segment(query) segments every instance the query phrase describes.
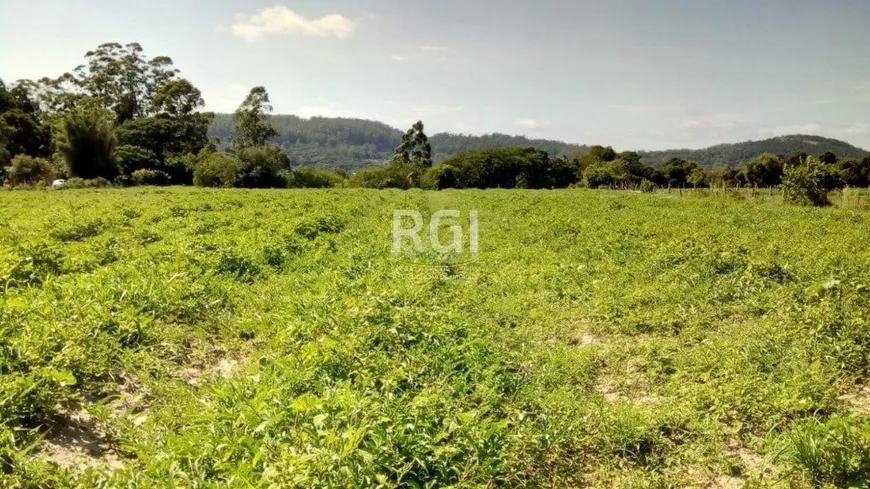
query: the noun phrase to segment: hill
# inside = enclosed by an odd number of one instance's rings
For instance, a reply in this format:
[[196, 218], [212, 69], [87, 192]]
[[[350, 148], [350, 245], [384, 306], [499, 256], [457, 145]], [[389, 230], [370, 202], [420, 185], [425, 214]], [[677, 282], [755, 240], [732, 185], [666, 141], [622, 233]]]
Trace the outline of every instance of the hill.
[[659, 166], [669, 159], [676, 157], [697, 161], [703, 165], [711, 167], [736, 166], [763, 153], [770, 153], [788, 155], [798, 152], [804, 152], [813, 155], [818, 155], [829, 151], [839, 157], [862, 157], [868, 155], [867, 151], [840, 140], [811, 135], [786, 135], [763, 140], [721, 144], [702, 149], [677, 149], [658, 151], [640, 151], [644, 164]]
[[[337, 168], [352, 170], [371, 164], [388, 160], [400, 141], [403, 132], [380, 122], [360, 119], [316, 117], [306, 119], [293, 115], [273, 115], [270, 121], [279, 133], [274, 142], [286, 150], [291, 157], [294, 165], [317, 168]], [[442, 161], [460, 152], [472, 149], [514, 147], [533, 147], [546, 151], [552, 156], [567, 155], [589, 149], [585, 146], [556, 141], [501, 134], [490, 134], [479, 136], [445, 133], [430, 136], [436, 161]], [[218, 137], [224, 147], [229, 143], [233, 130], [233, 123], [231, 114], [217, 114], [209, 129], [209, 137]]]
[[[274, 115], [271, 122], [280, 134], [275, 140], [291, 157], [294, 166], [351, 170], [388, 160], [399, 143], [403, 131], [380, 122], [362, 119], [317, 117], [306, 119], [293, 115]], [[660, 151], [639, 151], [645, 164], [659, 166], [672, 157], [695, 160], [707, 167], [736, 166], [762, 153], [768, 152], [786, 155], [801, 151], [811, 154], [820, 154], [829, 151], [841, 157], [859, 157], [867, 155], [866, 151], [839, 140], [809, 135], [791, 135], [756, 141], [722, 144], [702, 149], [676, 149]], [[587, 151], [590, 146], [543, 139], [530, 139], [526, 137], [501, 134], [470, 135], [447, 133], [439, 133], [430, 136], [435, 162], [442, 161], [460, 152], [473, 149], [513, 147], [533, 147], [546, 151], [553, 157]], [[228, 143], [233, 131], [233, 123], [231, 114], [217, 114], [209, 129], [209, 137], [218, 137], [224, 146]]]

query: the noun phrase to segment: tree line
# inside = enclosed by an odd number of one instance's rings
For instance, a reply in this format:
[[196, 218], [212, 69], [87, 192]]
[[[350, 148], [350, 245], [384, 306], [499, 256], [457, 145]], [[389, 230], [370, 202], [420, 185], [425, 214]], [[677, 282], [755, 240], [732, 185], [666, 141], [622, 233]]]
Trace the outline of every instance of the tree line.
[[[390, 128], [348, 119], [339, 134], [333, 133], [327, 120], [306, 123], [304, 132], [299, 117], [274, 118], [267, 89], [254, 86], [230, 119], [220, 118], [221, 138], [209, 138], [208, 131], [216, 115], [206, 111], [202, 93], [174, 67], [172, 59], [165, 56], [147, 57], [139, 44], [106, 43], [85, 54], [85, 63], [57, 77], [17, 81], [9, 87], [0, 80], [0, 179], [7, 185], [37, 185], [61, 177], [92, 185], [194, 185], [218, 187], [322, 187], [341, 186], [383, 188], [561, 188], [574, 187], [653, 190], [657, 188], [727, 186], [760, 187], [785, 186], [789, 168], [811, 164], [818, 188], [828, 190], [846, 186], [863, 187], [870, 185], [870, 156], [839, 158], [828, 150], [812, 162], [805, 152], [787, 156], [764, 153], [734, 168], [705, 169], [696, 161], [673, 156], [660, 166], [644, 165], [641, 152], [617, 152], [608, 146], [577, 147], [547, 145], [545, 141], [491, 134], [488, 148], [462, 150], [468, 139], [458, 135], [441, 135], [458, 154], [439, 160], [420, 120], [404, 133], [386, 165], [373, 159], [373, 164], [349, 175], [342, 169], [291, 169], [293, 151], [303, 144], [334, 144], [349, 138], [359, 143], [374, 138], [373, 155], [388, 149], [393, 139]], [[282, 145], [274, 121], [298, 132], [294, 145]], [[540, 143], [544, 146], [499, 147], [507, 141]]]
[[254, 87], [234, 115], [237, 127], [226, 152], [218, 152], [219, 141], [209, 139], [207, 132], [214, 114], [203, 111], [205, 104], [201, 92], [174, 67], [171, 58], [164, 56], [146, 57], [140, 44], [105, 43], [85, 54], [85, 63], [58, 77], [35, 80], [20, 80], [9, 86], [0, 82], [0, 180], [9, 185], [32, 185], [58, 178], [69, 178], [101, 184], [135, 185], [195, 184], [231, 186], [275, 186], [285, 181], [282, 175], [290, 170], [290, 160], [284, 152], [268, 143], [277, 133], [265, 120], [271, 109], [266, 89]]

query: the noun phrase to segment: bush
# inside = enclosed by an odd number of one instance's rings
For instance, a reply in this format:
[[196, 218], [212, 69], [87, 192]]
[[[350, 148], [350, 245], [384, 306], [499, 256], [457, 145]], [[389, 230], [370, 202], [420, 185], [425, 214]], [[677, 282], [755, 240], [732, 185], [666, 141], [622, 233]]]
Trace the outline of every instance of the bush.
[[643, 193], [654, 193], [656, 189], [656, 185], [652, 182], [649, 180], [644, 179], [641, 183], [640, 186], [640, 191]]
[[311, 169], [297, 169], [292, 172], [288, 178], [287, 185], [290, 188], [328, 188], [341, 186], [345, 180], [345, 175], [338, 171], [333, 170]]
[[121, 173], [126, 174], [132, 174], [136, 171], [142, 169], [156, 169], [161, 163], [153, 151], [138, 146], [128, 145], [122, 145], [117, 148], [115, 155]]
[[583, 181], [586, 187], [594, 189], [602, 187], [607, 187], [613, 184], [613, 177], [609, 171], [603, 167], [592, 167], [585, 170], [583, 176]]
[[244, 188], [279, 188], [286, 187], [290, 171], [290, 161], [288, 156], [279, 148], [275, 146], [254, 146], [241, 149], [237, 154], [241, 164], [233, 182], [233, 186]]
[[14, 157], [6, 171], [6, 177], [11, 185], [35, 184], [41, 182], [46, 182], [55, 176], [56, 172], [52, 164], [49, 160], [42, 158], [34, 158], [27, 155], [21, 154]]
[[395, 161], [387, 166], [380, 166], [366, 167], [351, 175], [347, 180], [347, 185], [351, 187], [376, 188], [380, 189], [387, 188], [394, 188], [407, 189], [415, 186], [416, 181], [420, 172], [420, 168], [411, 164], [406, 164]]
[[783, 192], [785, 200], [790, 203], [798, 205], [823, 206], [829, 205], [828, 195], [829, 189], [824, 185], [829, 179], [828, 171], [818, 159], [809, 156], [803, 163], [787, 166], [784, 171], [783, 178]]
[[455, 168], [450, 165], [445, 165], [441, 164], [427, 169], [420, 178], [420, 187], [426, 189], [435, 190], [439, 190], [447, 188], [454, 188], [456, 184]]
[[135, 185], [149, 185], [162, 186], [170, 184], [170, 178], [169, 174], [160, 170], [146, 169], [142, 168], [133, 172], [131, 176], [132, 183]]
[[205, 151], [200, 153], [192, 163], [194, 165], [193, 172], [193, 181], [196, 186], [209, 187], [232, 187], [237, 174], [240, 170], [242, 165], [241, 161], [229, 154], [209, 151]]
[[65, 189], [97, 188], [102, 188], [111, 187], [111, 183], [107, 179], [100, 177], [92, 179], [84, 179], [76, 177], [68, 179], [62, 188]]

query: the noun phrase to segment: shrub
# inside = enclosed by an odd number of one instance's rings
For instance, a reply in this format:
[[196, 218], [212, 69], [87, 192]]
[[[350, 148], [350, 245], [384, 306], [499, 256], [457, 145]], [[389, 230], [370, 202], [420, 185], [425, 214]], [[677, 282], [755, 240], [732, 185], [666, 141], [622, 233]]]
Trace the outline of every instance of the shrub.
[[333, 170], [311, 169], [297, 169], [292, 172], [286, 181], [289, 188], [328, 188], [341, 186], [345, 179], [345, 175], [338, 171]]
[[209, 187], [232, 187], [237, 174], [240, 170], [242, 165], [241, 161], [229, 154], [209, 151], [205, 151], [200, 153], [192, 164], [194, 165], [193, 172], [193, 181], [196, 186]]
[[241, 163], [234, 179], [233, 186], [245, 188], [277, 188], [286, 187], [290, 169], [290, 159], [278, 146], [266, 146], [258, 146], [246, 147], [240, 150], [237, 155]]
[[787, 166], [784, 171], [783, 178], [783, 192], [785, 201], [798, 205], [825, 206], [829, 204], [828, 193], [825, 183], [828, 178], [828, 173], [820, 161], [814, 157], [809, 157], [802, 163]]
[[655, 184], [649, 180], [644, 179], [641, 183], [640, 186], [640, 191], [643, 193], [651, 193], [655, 192], [656, 188]]
[[585, 170], [583, 176], [583, 180], [586, 187], [596, 189], [594, 188], [606, 187], [613, 184], [613, 177], [607, 169], [603, 167], [592, 167]]
[[420, 168], [413, 165], [395, 161], [387, 166], [380, 166], [366, 167], [351, 175], [347, 181], [347, 185], [351, 187], [376, 188], [380, 189], [387, 188], [394, 188], [407, 189], [415, 186], [416, 181], [419, 175]]
[[10, 165], [7, 170], [7, 179], [11, 185], [33, 184], [50, 180], [56, 173], [50, 161], [43, 158], [35, 158], [21, 153], [13, 158]]
[[455, 168], [450, 165], [445, 165], [441, 164], [427, 169], [420, 178], [420, 187], [425, 189], [438, 190], [449, 188], [454, 188], [456, 184]]
[[159, 186], [168, 185], [170, 182], [170, 176], [165, 172], [160, 170], [146, 169], [143, 168], [135, 171], [132, 173], [131, 178], [134, 185], [154, 185]]
[[128, 145], [122, 145], [117, 148], [115, 155], [121, 173], [127, 174], [131, 174], [140, 169], [152, 169], [156, 168], [160, 165], [160, 161], [153, 151], [138, 146]]
[[62, 188], [64, 189], [97, 188], [111, 187], [111, 183], [104, 178], [100, 177], [92, 179], [84, 179], [76, 177], [68, 179]]

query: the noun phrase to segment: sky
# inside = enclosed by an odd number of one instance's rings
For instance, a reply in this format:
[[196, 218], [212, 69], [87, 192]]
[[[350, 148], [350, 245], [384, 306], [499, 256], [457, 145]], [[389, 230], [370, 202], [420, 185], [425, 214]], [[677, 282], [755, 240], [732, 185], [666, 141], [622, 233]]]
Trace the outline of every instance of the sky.
[[870, 150], [870, 0], [647, 0], [463, 0], [0, 0], [0, 77], [7, 81], [58, 75], [82, 63], [85, 52], [104, 42], [140, 42], [148, 56], [169, 55], [183, 74], [202, 91], [208, 110], [232, 112], [252, 86], [266, 86], [276, 113], [368, 118], [405, 129], [418, 118], [424, 121], [427, 133], [448, 132], [476, 134], [499, 132], [585, 144], [609, 144], [620, 150], [691, 148], [797, 133], [835, 137]]

